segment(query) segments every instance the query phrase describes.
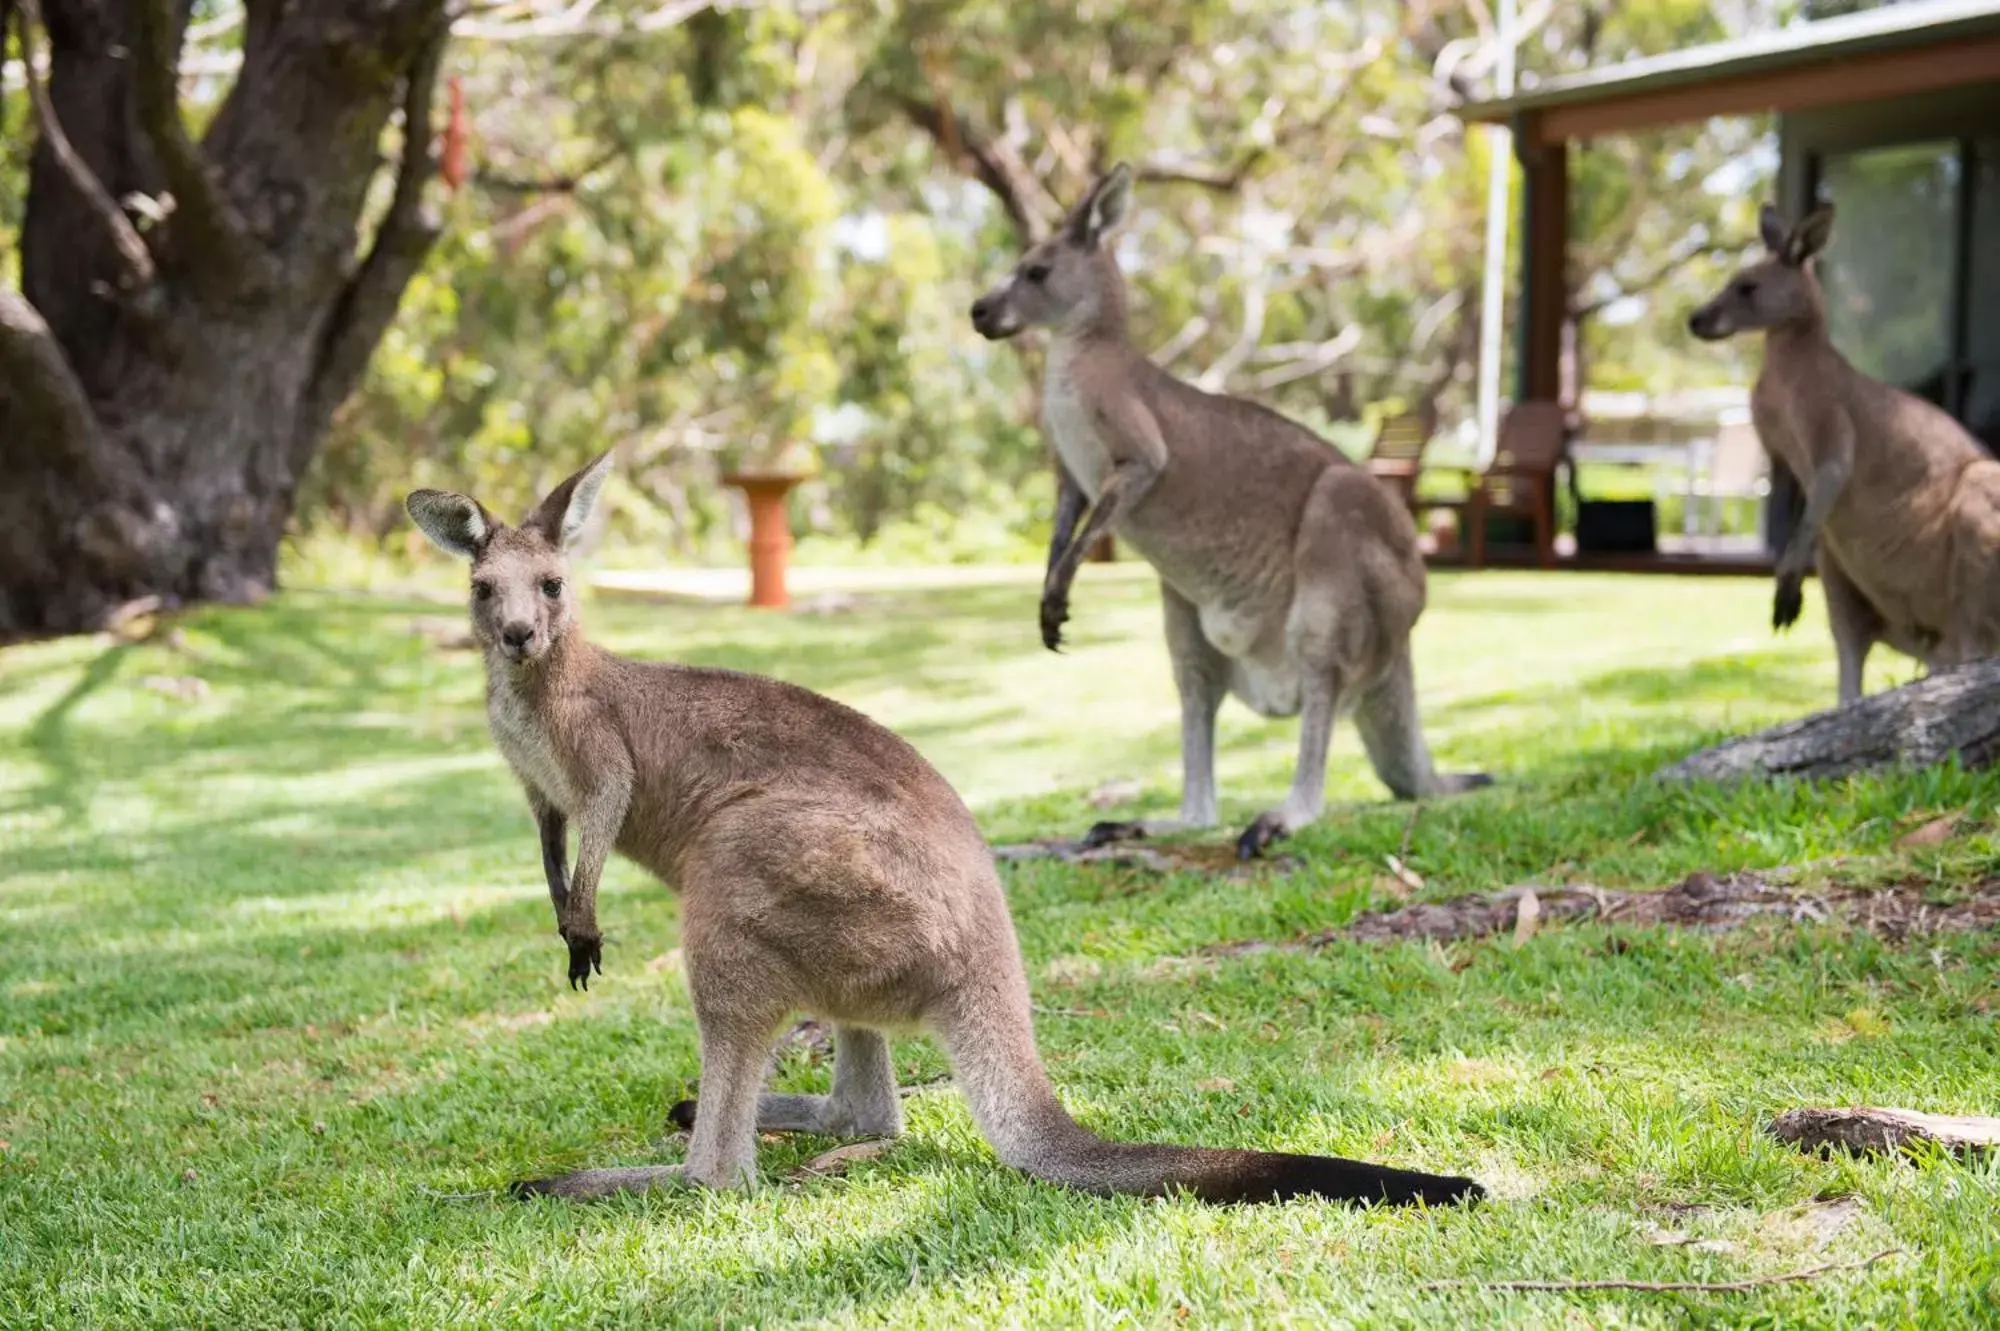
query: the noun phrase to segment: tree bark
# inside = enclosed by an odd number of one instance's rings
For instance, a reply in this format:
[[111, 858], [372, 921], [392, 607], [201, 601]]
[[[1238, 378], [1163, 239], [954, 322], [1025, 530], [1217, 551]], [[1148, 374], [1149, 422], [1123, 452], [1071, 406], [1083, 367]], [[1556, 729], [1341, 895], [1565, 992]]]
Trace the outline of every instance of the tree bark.
[[1779, 1114], [1767, 1128], [1774, 1138], [1808, 1149], [1823, 1150], [1836, 1146], [1857, 1154], [1875, 1154], [1904, 1150], [1923, 1142], [1961, 1155], [2000, 1147], [2000, 1118], [1938, 1115], [1903, 1109], [1854, 1107], [1850, 1108], [1799, 1108]]
[[1659, 772], [1662, 780], [1728, 780], [1782, 776], [1826, 778], [1884, 766], [1926, 767], [1956, 756], [1968, 769], [1987, 766], [2000, 756], [2000, 658], [1934, 674], [1909, 684], [1700, 752]]
[[[189, 134], [178, 103], [177, 65], [192, 0], [41, 0], [49, 59], [45, 124], [32, 158], [21, 238], [22, 292], [0, 291], [0, 639], [95, 629], [128, 601], [250, 600], [269, 590], [294, 493], [333, 412], [354, 384], [436, 234], [421, 198], [432, 171], [429, 108], [448, 22], [443, 0], [305, 0], [249, 7], [240, 73], [198, 142]], [[382, 165], [382, 134], [400, 108], [406, 127], [392, 204], [362, 250], [363, 207]], [[158, 220], [143, 231], [144, 257], [103, 207], [106, 200]]]

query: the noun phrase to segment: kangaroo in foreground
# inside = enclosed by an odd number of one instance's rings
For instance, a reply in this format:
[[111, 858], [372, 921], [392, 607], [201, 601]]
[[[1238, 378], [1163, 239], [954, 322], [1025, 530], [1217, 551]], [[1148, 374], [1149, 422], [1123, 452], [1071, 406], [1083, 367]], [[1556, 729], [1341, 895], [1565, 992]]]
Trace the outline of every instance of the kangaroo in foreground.
[[973, 328], [991, 341], [1010, 338], [1031, 327], [1051, 330], [1042, 393], [1042, 423], [1060, 458], [1057, 511], [1040, 609], [1043, 642], [1058, 649], [1072, 581], [1093, 541], [1106, 529], [1139, 551], [1160, 575], [1167, 641], [1180, 697], [1184, 782], [1179, 822], [1099, 823], [1086, 839], [1095, 842], [1217, 822], [1214, 721], [1226, 692], [1266, 717], [1301, 716], [1299, 755], [1290, 794], [1281, 808], [1260, 815], [1238, 840], [1243, 859], [1321, 814], [1328, 748], [1336, 715], [1351, 703], [1370, 762], [1385, 785], [1401, 800], [1487, 785], [1486, 776], [1436, 774], [1417, 714], [1409, 637], [1426, 601], [1426, 577], [1413, 518], [1386, 488], [1310, 431], [1253, 402], [1198, 390], [1152, 364], [1129, 338], [1124, 280], [1106, 239], [1128, 210], [1132, 176], [1122, 164], [1097, 183], [1056, 235], [1028, 250], [1008, 277], [971, 306]]
[[[590, 1170], [516, 1185], [517, 1192], [589, 1198], [683, 1182], [718, 1188], [751, 1185], [759, 1130], [893, 1136], [903, 1125], [885, 1031], [925, 1025], [940, 1037], [978, 1125], [1004, 1161], [1040, 1178], [1099, 1193], [1159, 1194], [1182, 1188], [1209, 1202], [1267, 1201], [1309, 1195], [1348, 1201], [1440, 1204], [1482, 1197], [1478, 1183], [1329, 1157], [1108, 1142], [1077, 1125], [1055, 1096], [1036, 1049], [1024, 968], [993, 859], [968, 811], [944, 779], [903, 740], [848, 707], [800, 688], [747, 674], [627, 660], [590, 645], [580, 627], [564, 548], [583, 524], [608, 472], [608, 455], [559, 485], [518, 528], [505, 526], [467, 495], [419, 489], [406, 502], [415, 523], [443, 550], [471, 560], [471, 622], [484, 656], [492, 734], [523, 786], [540, 829], [544, 868], [575, 987], [602, 967], [595, 889], [614, 848], [680, 891], [684, 961], [701, 1041], [700, 1102], [675, 1105], [672, 1117], [693, 1129], [685, 1165]], [[769, 1047], [786, 1018], [805, 1009], [837, 1024], [831, 1095], [759, 1095]], [[565, 873], [569, 823], [580, 833], [574, 874]]]
[[1736, 272], [1721, 293], [1690, 315], [1690, 331], [1703, 340], [1718, 341], [1740, 331], [1764, 331], [1764, 360], [1751, 397], [1753, 419], [1764, 448], [1793, 473], [1807, 496], [1804, 514], [1777, 561], [1774, 626], [1788, 628], [1801, 612], [1803, 575], [1816, 564], [1825, 594], [1838, 663], [1838, 701], [1843, 705], [1861, 697], [1864, 662], [1874, 644], [1882, 641], [1938, 670], [2000, 653], [2000, 467], [1945, 410], [1856, 370], [1830, 342], [1823, 295], [1811, 263], [1830, 239], [1834, 209], [1823, 205], [1788, 233], [1776, 209], [1766, 204], [1759, 220], [1767, 257]]

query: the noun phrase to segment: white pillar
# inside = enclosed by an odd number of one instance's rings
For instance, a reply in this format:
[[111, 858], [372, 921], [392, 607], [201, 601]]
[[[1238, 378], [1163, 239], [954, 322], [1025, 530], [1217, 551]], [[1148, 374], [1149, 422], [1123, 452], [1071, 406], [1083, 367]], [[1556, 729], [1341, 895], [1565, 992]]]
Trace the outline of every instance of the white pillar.
[[[1490, 463], [1497, 444], [1509, 219], [1509, 186], [1512, 164], [1511, 130], [1500, 125], [1487, 128], [1490, 156], [1477, 392], [1480, 465]], [[1514, 89], [1515, 0], [1500, 0], [1496, 36], [1495, 88], [1497, 97], [1509, 97]]]

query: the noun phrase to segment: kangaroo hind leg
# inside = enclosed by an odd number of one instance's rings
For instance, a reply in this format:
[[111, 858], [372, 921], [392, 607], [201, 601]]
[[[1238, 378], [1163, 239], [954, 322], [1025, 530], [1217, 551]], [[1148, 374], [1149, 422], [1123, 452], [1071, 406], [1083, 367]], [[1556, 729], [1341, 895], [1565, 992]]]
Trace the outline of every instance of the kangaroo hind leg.
[[1411, 659], [1405, 644], [1378, 681], [1360, 698], [1355, 715], [1356, 725], [1375, 772], [1396, 798], [1408, 801], [1426, 796], [1458, 793], [1491, 784], [1492, 778], [1484, 773], [1439, 774], [1435, 771], [1419, 720]]
[[1197, 607], [1163, 581], [1161, 587], [1167, 643], [1180, 702], [1184, 780], [1179, 820], [1101, 821], [1090, 828], [1084, 839], [1085, 846], [1097, 846], [1173, 831], [1213, 826], [1218, 819], [1214, 745], [1217, 713], [1228, 686], [1230, 662], [1205, 636]]
[[[887, 1038], [878, 1031], [849, 1024], [836, 1027], [834, 1083], [831, 1095], [764, 1093], [758, 1099], [756, 1131], [812, 1133], [836, 1136], [896, 1136], [902, 1134], [902, 1115]], [[672, 1106], [667, 1117], [674, 1126], [687, 1130], [695, 1128], [699, 1106], [697, 1099], [685, 1099]]]

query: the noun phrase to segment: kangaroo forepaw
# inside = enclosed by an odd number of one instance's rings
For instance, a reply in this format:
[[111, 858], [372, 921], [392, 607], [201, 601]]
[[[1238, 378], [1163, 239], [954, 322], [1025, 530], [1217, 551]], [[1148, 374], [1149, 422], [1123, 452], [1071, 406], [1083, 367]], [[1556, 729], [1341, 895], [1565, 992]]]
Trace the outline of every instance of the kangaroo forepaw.
[[1046, 648], [1052, 651], [1059, 651], [1062, 639], [1062, 626], [1070, 618], [1066, 597], [1045, 595], [1041, 602], [1039, 612], [1039, 624], [1042, 640]]
[[1266, 812], [1258, 817], [1239, 838], [1237, 844], [1237, 856], [1240, 861], [1248, 861], [1258, 857], [1267, 848], [1288, 834], [1288, 829], [1280, 813]]
[[1784, 630], [1793, 625], [1802, 614], [1803, 602], [1802, 577], [1797, 575], [1784, 575], [1778, 579], [1775, 591], [1772, 622], [1774, 630]]
[[1139, 821], [1098, 821], [1084, 835], [1081, 844], [1085, 849], [1093, 849], [1123, 841], [1144, 839], [1147, 834], [1143, 823]]
[[564, 929], [561, 934], [569, 948], [568, 978], [573, 990], [580, 988], [587, 991], [589, 978], [593, 970], [601, 976], [602, 939], [600, 935]]

